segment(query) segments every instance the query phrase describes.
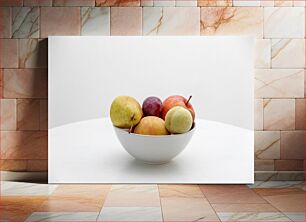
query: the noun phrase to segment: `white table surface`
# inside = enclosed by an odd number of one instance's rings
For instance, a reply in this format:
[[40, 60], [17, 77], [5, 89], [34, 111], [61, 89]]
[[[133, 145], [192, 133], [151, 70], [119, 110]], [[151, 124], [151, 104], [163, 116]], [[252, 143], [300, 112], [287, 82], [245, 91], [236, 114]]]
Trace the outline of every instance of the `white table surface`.
[[53, 147], [49, 151], [49, 183], [186, 183], [204, 183], [208, 184], [215, 183], [253, 183], [253, 161], [248, 157], [253, 156], [253, 131], [222, 123], [213, 121], [198, 119], [196, 120], [197, 128], [195, 133], [189, 144], [183, 152], [169, 163], [161, 165], [149, 165], [137, 161], [126, 152], [119, 142], [115, 134], [112, 126], [108, 118], [101, 118], [69, 124], [53, 128], [49, 130], [49, 147]]

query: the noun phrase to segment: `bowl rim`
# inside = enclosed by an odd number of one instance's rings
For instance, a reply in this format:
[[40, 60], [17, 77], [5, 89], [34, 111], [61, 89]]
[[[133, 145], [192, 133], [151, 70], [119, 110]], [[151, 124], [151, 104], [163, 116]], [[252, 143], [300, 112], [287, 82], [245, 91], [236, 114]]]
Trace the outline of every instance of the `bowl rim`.
[[130, 133], [128, 131], [129, 129], [120, 128], [113, 125], [114, 129], [115, 129], [124, 133], [127, 134], [140, 137], [154, 138], [158, 138], [173, 137], [181, 136], [193, 133], [195, 131], [196, 127], [196, 123], [194, 122], [191, 128], [188, 132], [179, 134], [160, 135], [146, 135], [142, 134]]

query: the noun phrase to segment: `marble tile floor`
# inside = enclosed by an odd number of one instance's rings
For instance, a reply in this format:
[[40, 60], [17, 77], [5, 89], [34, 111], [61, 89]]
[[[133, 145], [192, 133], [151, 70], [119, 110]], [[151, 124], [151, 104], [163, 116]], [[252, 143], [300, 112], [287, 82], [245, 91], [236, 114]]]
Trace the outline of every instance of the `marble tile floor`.
[[261, 221], [305, 221], [305, 189], [303, 181], [269, 181], [265, 182], [257, 181], [252, 185], [190, 185], [124, 184], [120, 185], [100, 184], [66, 184], [54, 185], [5, 181], [1, 181], [0, 212], [0, 221], [106, 221], [110, 222], [121, 221], [131, 222], [142, 221], [188, 222], [195, 221], [246, 221], [250, 222]]

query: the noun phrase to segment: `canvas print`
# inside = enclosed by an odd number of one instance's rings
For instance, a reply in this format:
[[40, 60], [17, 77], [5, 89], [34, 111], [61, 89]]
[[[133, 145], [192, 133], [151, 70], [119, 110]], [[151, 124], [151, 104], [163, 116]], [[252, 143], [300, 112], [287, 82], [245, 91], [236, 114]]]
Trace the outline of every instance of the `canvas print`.
[[254, 39], [247, 37], [82, 37], [67, 37], [49, 37], [49, 137], [49, 183], [253, 183], [253, 173], [253, 120], [253, 55]]

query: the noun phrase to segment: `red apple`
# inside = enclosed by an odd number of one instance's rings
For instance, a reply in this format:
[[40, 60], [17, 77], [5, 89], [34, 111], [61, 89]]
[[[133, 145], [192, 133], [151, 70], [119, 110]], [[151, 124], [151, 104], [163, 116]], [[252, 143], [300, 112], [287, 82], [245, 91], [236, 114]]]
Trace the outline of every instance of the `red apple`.
[[190, 100], [192, 96], [190, 96], [188, 100], [182, 96], [176, 95], [172, 96], [171, 96], [164, 100], [163, 103], [162, 118], [165, 119], [165, 117], [168, 111], [172, 108], [176, 106], [180, 106], [185, 108], [189, 110], [192, 115], [194, 121], [195, 117], [195, 113], [193, 108], [190, 102]]

